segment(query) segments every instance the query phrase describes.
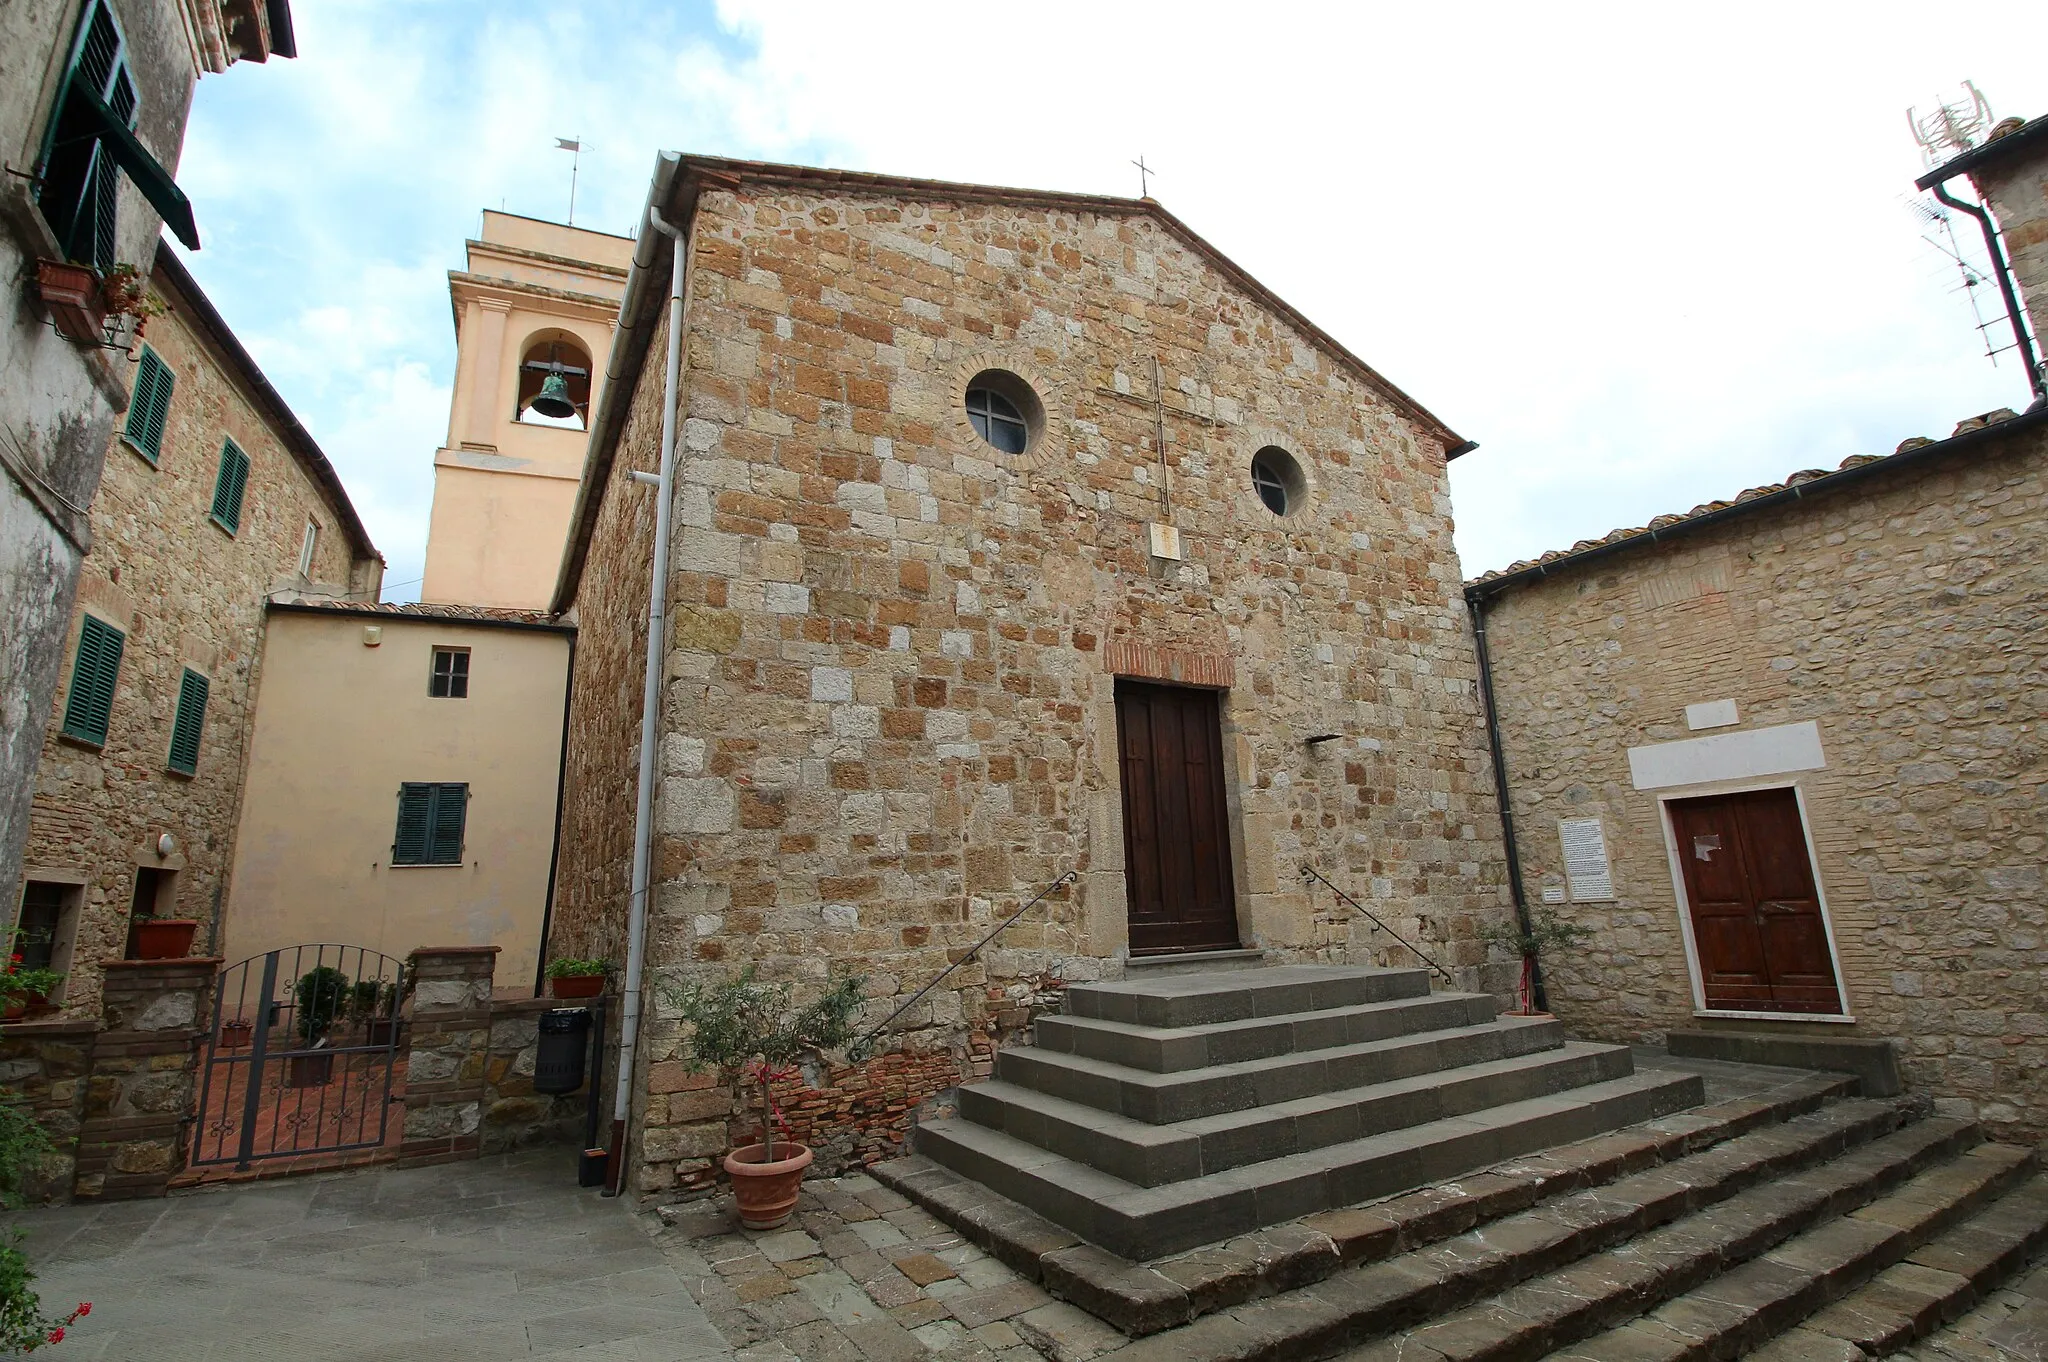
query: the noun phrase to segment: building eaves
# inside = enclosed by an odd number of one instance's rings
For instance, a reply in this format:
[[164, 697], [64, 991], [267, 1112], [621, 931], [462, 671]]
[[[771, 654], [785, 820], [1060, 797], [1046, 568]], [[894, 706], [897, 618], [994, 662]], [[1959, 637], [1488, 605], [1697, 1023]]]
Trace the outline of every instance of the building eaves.
[[276, 613], [314, 614], [388, 621], [427, 623], [439, 622], [455, 624], [534, 630], [571, 635], [576, 632], [575, 626], [552, 619], [547, 611], [460, 604], [415, 603], [376, 603], [315, 599], [289, 592], [267, 599], [266, 610]]
[[1948, 439], [1937, 441], [1919, 438], [1904, 441], [1892, 456], [1852, 455], [1835, 470], [1803, 469], [1779, 483], [1746, 489], [1731, 500], [1708, 502], [1685, 513], [1659, 516], [1644, 527], [1618, 529], [1597, 540], [1583, 540], [1566, 550], [1557, 550], [1483, 574], [1464, 585], [1467, 601], [1494, 597], [1511, 588], [1576, 569], [1592, 561], [1634, 549], [1685, 537], [1731, 519], [1774, 507], [1830, 494], [1873, 475], [1892, 471], [1980, 445], [2048, 427], [2048, 407], [2036, 407], [2021, 415], [2004, 408], [1965, 420]]
[[153, 272], [158, 285], [167, 286], [184, 317], [195, 325], [234, 372], [237, 381], [265, 417], [272, 423], [283, 443], [327, 498], [359, 558], [384, 559], [369, 537], [335, 468], [277, 390], [273, 387], [165, 239], [157, 239]]
[[[646, 205], [686, 232], [704, 188], [736, 190], [749, 185], [843, 194], [862, 193], [946, 202], [983, 203], [1125, 217], [1149, 217], [1255, 301], [1285, 320], [1443, 445], [1447, 461], [1477, 448], [1154, 200], [1024, 189], [664, 152], [658, 158]], [[619, 316], [619, 327], [599, 404], [553, 604], [558, 613], [572, 605], [598, 510], [601, 506], [627, 404], [613, 399], [622, 382], [630, 393], [645, 363], [647, 347], [659, 325], [668, 283], [667, 239], [645, 227], [645, 215]]]
[[1916, 180], [1916, 188], [1928, 190], [1955, 177], [1993, 164], [2026, 150], [2048, 150], [2048, 115], [2043, 115], [2019, 126], [1947, 161]]

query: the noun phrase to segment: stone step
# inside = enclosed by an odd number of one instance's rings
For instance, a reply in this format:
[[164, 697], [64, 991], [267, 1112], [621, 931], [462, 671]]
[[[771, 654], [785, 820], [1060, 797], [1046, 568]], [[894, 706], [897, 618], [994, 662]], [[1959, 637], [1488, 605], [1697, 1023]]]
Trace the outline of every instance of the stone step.
[[1175, 1123], [1151, 1124], [999, 1080], [961, 1089], [959, 1111], [963, 1117], [1147, 1188], [1187, 1180], [1255, 1163], [1626, 1076], [1632, 1072], [1631, 1056], [1621, 1047], [1568, 1043], [1556, 1049], [1323, 1093]]
[[1242, 948], [1129, 957], [1125, 962], [1126, 979], [1158, 978], [1182, 974], [1265, 968], [1275, 964], [1275, 954], [1264, 949]]
[[1688, 1209], [1882, 1136], [1921, 1114], [1924, 1103], [1914, 1097], [1880, 1102], [1855, 1099], [1856, 1080], [1848, 1075], [1784, 1072], [1775, 1083], [1755, 1078], [1744, 1093], [1498, 1163], [1482, 1172], [1356, 1207], [1336, 1209], [1145, 1265], [1109, 1255], [1022, 1205], [917, 1153], [872, 1166], [881, 1182], [921, 1205], [1013, 1269], [1136, 1336], [1311, 1284], [1342, 1269], [1425, 1246], [1525, 1209], [1715, 1150], [1754, 1132], [1768, 1137], [1736, 1146], [1733, 1163], [1685, 1163], [1683, 1175], [1695, 1190]]
[[1843, 1298], [1825, 1307], [1751, 1355], [1759, 1362], [1800, 1362], [1805, 1359], [1881, 1357], [1902, 1349], [1958, 1319], [2027, 1266], [2030, 1259], [2048, 1245], [2048, 1176], [2038, 1175], [1966, 1221], [1920, 1247]]
[[1157, 1187], [1142, 1187], [1080, 1162], [964, 1119], [941, 1119], [918, 1127], [917, 1151], [1120, 1256], [1145, 1261], [1330, 1208], [1355, 1204], [1465, 1174], [1498, 1161], [1700, 1104], [1705, 1094], [1697, 1076], [1654, 1070], [1450, 1117]]
[[1560, 1047], [1564, 1042], [1561, 1026], [1552, 1018], [1503, 1017], [1487, 1025], [1424, 1033], [1203, 1068], [1160, 1073], [1029, 1046], [1005, 1050], [997, 1058], [997, 1075], [1006, 1082], [1153, 1125], [1186, 1121], [1419, 1074], [1430, 1074]]
[[1064, 1008], [1071, 1015], [1157, 1027], [1182, 1027], [1344, 1007], [1402, 997], [1421, 997], [1429, 992], [1428, 973], [1420, 969], [1372, 969], [1346, 966], [1290, 965], [1173, 975], [1074, 985], [1066, 990]]
[[[1754, 1206], [1730, 1206], [1717, 1220], [1698, 1225], [1685, 1239], [1649, 1237], [1607, 1263], [1579, 1264], [1574, 1282], [1613, 1283], [1617, 1266], [1654, 1286], [1565, 1302], [1539, 1282], [1502, 1295], [1494, 1305], [1490, 1342], [1471, 1330], [1448, 1350], [1429, 1338], [1451, 1339], [1452, 1321], [1414, 1332], [1415, 1339], [1446, 1359], [1553, 1359], [1557, 1362], [1672, 1362], [1745, 1357], [1827, 1304], [1857, 1289], [2029, 1179], [2037, 1164], [2033, 1149], [1986, 1143], [1914, 1177], [1897, 1190], [1791, 1235], [1779, 1232], [1810, 1206], [1829, 1204], [1821, 1178], [1800, 1179], [1745, 1194]], [[1657, 1307], [1619, 1327], [1599, 1328], [1657, 1301]], [[1395, 1355], [1358, 1353], [1358, 1362]]]
[[1385, 1039], [1404, 1034], [1489, 1023], [1495, 1016], [1494, 1000], [1487, 994], [1437, 993], [1314, 1011], [1182, 1027], [1163, 1028], [1071, 1015], [1040, 1016], [1034, 1027], [1034, 1046], [1040, 1050], [1074, 1055], [1158, 1073], [1175, 1072]]

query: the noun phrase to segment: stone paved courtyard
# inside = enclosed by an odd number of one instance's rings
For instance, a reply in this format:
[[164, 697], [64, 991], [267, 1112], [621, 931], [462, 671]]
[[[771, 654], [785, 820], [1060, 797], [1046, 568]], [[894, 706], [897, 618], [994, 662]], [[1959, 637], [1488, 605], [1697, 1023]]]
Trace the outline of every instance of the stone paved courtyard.
[[693, 1297], [735, 1349], [736, 1362], [927, 1362], [1040, 1362], [1043, 1357], [1089, 1356], [1121, 1341], [1119, 1333], [1070, 1305], [1060, 1303], [900, 1196], [862, 1173], [839, 1178], [807, 1180], [797, 1214], [779, 1231], [759, 1234], [738, 1230], [725, 1197], [664, 1210], [658, 1242]]
[[284, 1357], [296, 1362], [480, 1362], [510, 1359], [592, 1362], [709, 1362], [731, 1355], [650, 1237], [650, 1221], [575, 1184], [573, 1151], [551, 1149], [406, 1171], [384, 1168], [203, 1189], [159, 1199], [41, 1209], [5, 1217], [24, 1231], [42, 1295], [53, 1307], [90, 1299], [94, 1309], [50, 1355], [57, 1362], [255, 1362]]

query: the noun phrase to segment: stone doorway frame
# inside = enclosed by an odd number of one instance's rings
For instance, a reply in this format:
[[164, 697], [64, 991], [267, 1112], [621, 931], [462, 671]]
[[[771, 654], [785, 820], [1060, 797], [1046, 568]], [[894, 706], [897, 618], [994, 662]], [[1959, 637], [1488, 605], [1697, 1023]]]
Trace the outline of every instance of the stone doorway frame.
[[[1800, 1022], [1855, 1026], [1856, 1021], [1813, 835], [1813, 823], [1803, 783], [1796, 778], [1726, 781], [1656, 790], [1659, 833], [1663, 839], [1677, 910], [1695, 1019]], [[1714, 1009], [1707, 1007], [1698, 947], [1693, 930], [1692, 913], [1673, 817], [1669, 805], [1673, 802], [1779, 789], [1791, 789], [1795, 800], [1835, 982], [1841, 1012], [1836, 1014]]]

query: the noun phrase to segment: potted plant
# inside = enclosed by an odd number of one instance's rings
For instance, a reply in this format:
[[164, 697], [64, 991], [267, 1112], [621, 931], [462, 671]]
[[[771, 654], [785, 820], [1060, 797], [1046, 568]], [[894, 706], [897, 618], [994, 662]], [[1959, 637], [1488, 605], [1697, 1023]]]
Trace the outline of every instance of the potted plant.
[[558, 999], [585, 998], [599, 996], [603, 991], [608, 962], [598, 959], [565, 958], [551, 961], [547, 969], [550, 995]]
[[[356, 985], [356, 1000], [359, 1005], [357, 1015], [364, 1020], [365, 1043], [374, 1046], [388, 1046], [393, 1043], [398, 1022], [398, 985], [394, 982], [379, 982], [372, 980], [361, 980]], [[370, 985], [370, 1001], [366, 1007], [360, 1005], [365, 1001], [365, 984]]]
[[130, 338], [131, 344], [143, 336], [148, 319], [165, 314], [169, 310], [164, 301], [148, 289], [144, 272], [135, 265], [124, 262], [113, 265], [100, 284], [100, 295], [108, 320], [114, 322], [123, 317], [134, 317], [134, 326]]
[[236, 1018], [222, 1022], [220, 1043], [223, 1048], [232, 1049], [246, 1048], [250, 1045], [253, 1037], [253, 1024], [246, 1019]]
[[23, 956], [19, 953], [12, 955], [4, 972], [0, 972], [0, 994], [4, 994], [4, 1020], [19, 1020], [33, 1010], [48, 1007], [50, 995], [65, 977], [64, 973], [44, 968], [23, 969]]
[[92, 267], [59, 260], [37, 259], [34, 286], [35, 292], [59, 334], [76, 343], [99, 344], [103, 338], [106, 314], [98, 276]]
[[1533, 993], [1535, 963], [1540, 953], [1550, 948], [1567, 948], [1595, 934], [1589, 929], [1568, 921], [1547, 907], [1538, 907], [1531, 912], [1527, 930], [1514, 920], [1498, 926], [1481, 927], [1478, 938], [1487, 943], [1505, 946], [1519, 953], [1522, 963], [1518, 992], [1518, 1007], [1512, 1015], [1529, 1016], [1549, 1015], [1535, 1010]]
[[862, 977], [835, 975], [816, 999], [804, 1006], [794, 1004], [792, 983], [759, 983], [751, 966], [738, 975], [708, 986], [699, 980], [667, 994], [686, 1026], [680, 1056], [691, 1069], [716, 1068], [729, 1080], [754, 1084], [760, 1101], [760, 1142], [732, 1150], [724, 1159], [743, 1225], [750, 1229], [771, 1229], [783, 1223], [795, 1209], [801, 1178], [814, 1159], [809, 1147], [775, 1138], [778, 1114], [771, 1092], [774, 1079], [801, 1075], [796, 1062], [821, 1050], [841, 1047], [852, 1037], [853, 1019], [863, 1002]]
[[159, 918], [147, 915], [138, 915], [133, 924], [135, 958], [146, 960], [182, 959], [190, 957], [193, 940], [200, 925], [196, 919]]
[[321, 965], [301, 976], [295, 986], [294, 1029], [301, 1043], [300, 1050], [310, 1052], [293, 1055], [287, 1062], [287, 1087], [309, 1087], [324, 1085], [331, 1079], [334, 1055], [326, 1049], [329, 1031], [345, 1012], [351, 992], [350, 978], [336, 967]]

